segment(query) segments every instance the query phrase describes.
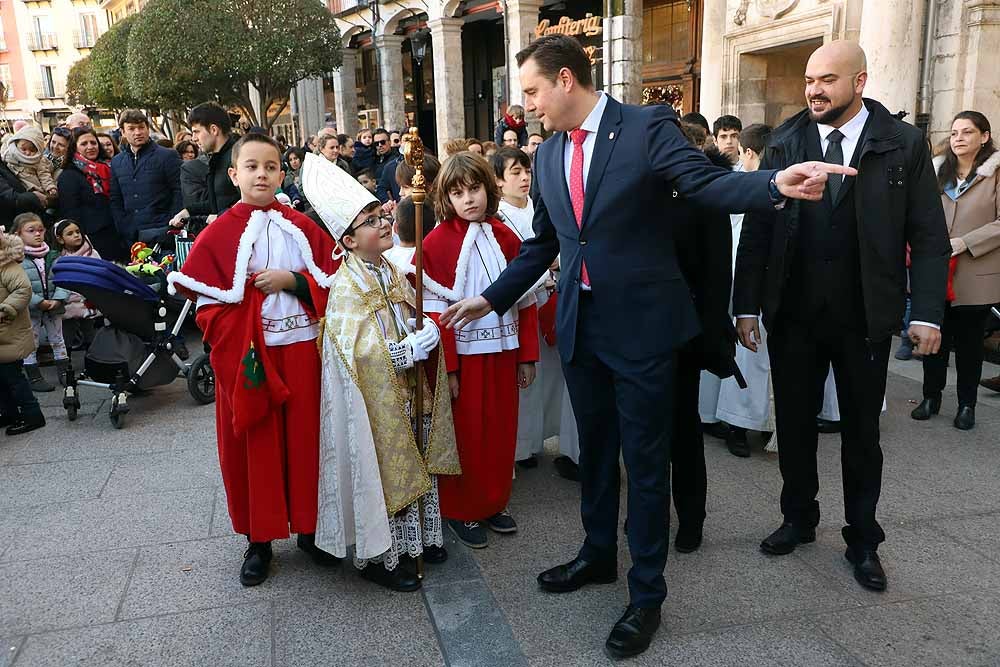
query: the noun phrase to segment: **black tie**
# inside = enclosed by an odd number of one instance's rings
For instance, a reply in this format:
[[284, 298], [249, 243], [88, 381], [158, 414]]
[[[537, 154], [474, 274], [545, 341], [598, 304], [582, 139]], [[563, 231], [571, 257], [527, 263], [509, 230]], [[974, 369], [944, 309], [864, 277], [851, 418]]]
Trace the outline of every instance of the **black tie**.
[[[835, 129], [827, 136], [828, 146], [824, 158], [825, 163], [836, 164], [842, 166], [844, 165], [844, 158], [841, 143], [844, 136], [839, 130]], [[843, 174], [828, 174], [827, 188], [830, 190], [831, 200], [835, 202], [840, 188], [843, 183]]]

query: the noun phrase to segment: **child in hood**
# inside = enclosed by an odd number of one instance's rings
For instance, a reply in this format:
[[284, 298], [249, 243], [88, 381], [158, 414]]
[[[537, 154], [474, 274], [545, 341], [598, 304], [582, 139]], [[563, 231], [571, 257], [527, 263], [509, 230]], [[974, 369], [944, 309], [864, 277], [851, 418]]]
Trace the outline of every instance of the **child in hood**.
[[31, 125], [23, 128], [4, 140], [2, 156], [9, 168], [19, 179], [28, 191], [41, 193], [53, 200], [57, 194], [57, 187], [53, 176], [52, 163], [43, 156], [45, 144], [41, 131]]
[[[65, 311], [63, 317], [63, 335], [69, 349], [87, 349], [92, 341], [95, 333], [95, 319], [99, 317], [100, 313], [88, 305], [83, 296], [75, 292], [67, 290], [69, 296], [65, 302]], [[66, 217], [55, 224], [52, 231], [61, 256], [80, 256], [101, 259], [101, 257], [75, 220]]]
[[30, 432], [45, 425], [45, 420], [38, 403], [23, 372], [23, 359], [36, 350], [28, 310], [32, 295], [31, 283], [21, 264], [24, 258], [23, 241], [17, 236], [0, 232], [0, 426], [5, 426], [7, 436]]

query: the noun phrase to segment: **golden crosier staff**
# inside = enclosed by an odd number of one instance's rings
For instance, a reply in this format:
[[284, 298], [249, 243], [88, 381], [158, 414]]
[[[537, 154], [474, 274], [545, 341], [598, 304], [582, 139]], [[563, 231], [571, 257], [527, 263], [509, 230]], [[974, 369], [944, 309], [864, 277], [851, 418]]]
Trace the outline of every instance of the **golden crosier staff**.
[[[411, 197], [415, 207], [415, 309], [416, 331], [423, 329], [423, 260], [422, 255], [423, 233], [423, 207], [426, 197], [425, 179], [423, 174], [424, 146], [419, 136], [418, 129], [413, 127], [402, 138], [402, 146], [401, 151], [406, 163], [415, 169], [415, 173], [411, 182]], [[414, 395], [413, 412], [416, 416], [415, 438], [418, 451], [424, 453], [423, 437], [423, 362], [415, 362], [414, 369], [416, 378]], [[423, 559], [422, 555], [417, 558], [417, 576], [423, 579]], [[424, 522], [422, 502], [418, 501], [421, 529]]]

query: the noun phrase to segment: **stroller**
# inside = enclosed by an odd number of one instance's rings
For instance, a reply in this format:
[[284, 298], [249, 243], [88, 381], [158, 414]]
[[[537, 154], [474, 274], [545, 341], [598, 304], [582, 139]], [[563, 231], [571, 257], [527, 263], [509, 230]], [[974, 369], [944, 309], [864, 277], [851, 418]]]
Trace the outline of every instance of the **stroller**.
[[67, 372], [63, 401], [69, 420], [75, 421], [80, 405], [78, 386], [96, 387], [111, 390], [110, 419], [115, 428], [123, 428], [128, 409], [128, 395], [171, 383], [180, 375], [186, 378], [190, 394], [198, 403], [207, 404], [215, 401], [215, 381], [208, 355], [203, 353], [188, 365], [177, 355], [178, 333], [191, 307], [191, 301], [185, 301], [173, 326], [168, 329], [167, 308], [164, 302], [165, 282], [159, 275], [150, 286], [118, 266], [103, 260], [85, 257], [65, 256], [53, 264], [53, 281], [61, 287], [80, 293], [104, 315], [106, 326], [98, 330], [85, 358], [84, 373], [76, 374], [71, 367]]

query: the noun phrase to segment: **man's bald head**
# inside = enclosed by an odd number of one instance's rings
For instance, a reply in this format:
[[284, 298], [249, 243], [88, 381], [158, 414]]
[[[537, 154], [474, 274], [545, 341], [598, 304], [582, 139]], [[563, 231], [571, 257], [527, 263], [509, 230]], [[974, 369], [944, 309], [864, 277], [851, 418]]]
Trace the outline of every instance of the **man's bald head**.
[[805, 94], [811, 117], [817, 122], [838, 127], [855, 116], [862, 105], [862, 94], [867, 78], [867, 63], [865, 53], [855, 41], [834, 41], [823, 45], [813, 52], [808, 61], [805, 74]]
[[91, 127], [91, 120], [86, 114], [78, 112], [68, 116], [66, 120], [66, 127], [71, 130], [84, 127]]

